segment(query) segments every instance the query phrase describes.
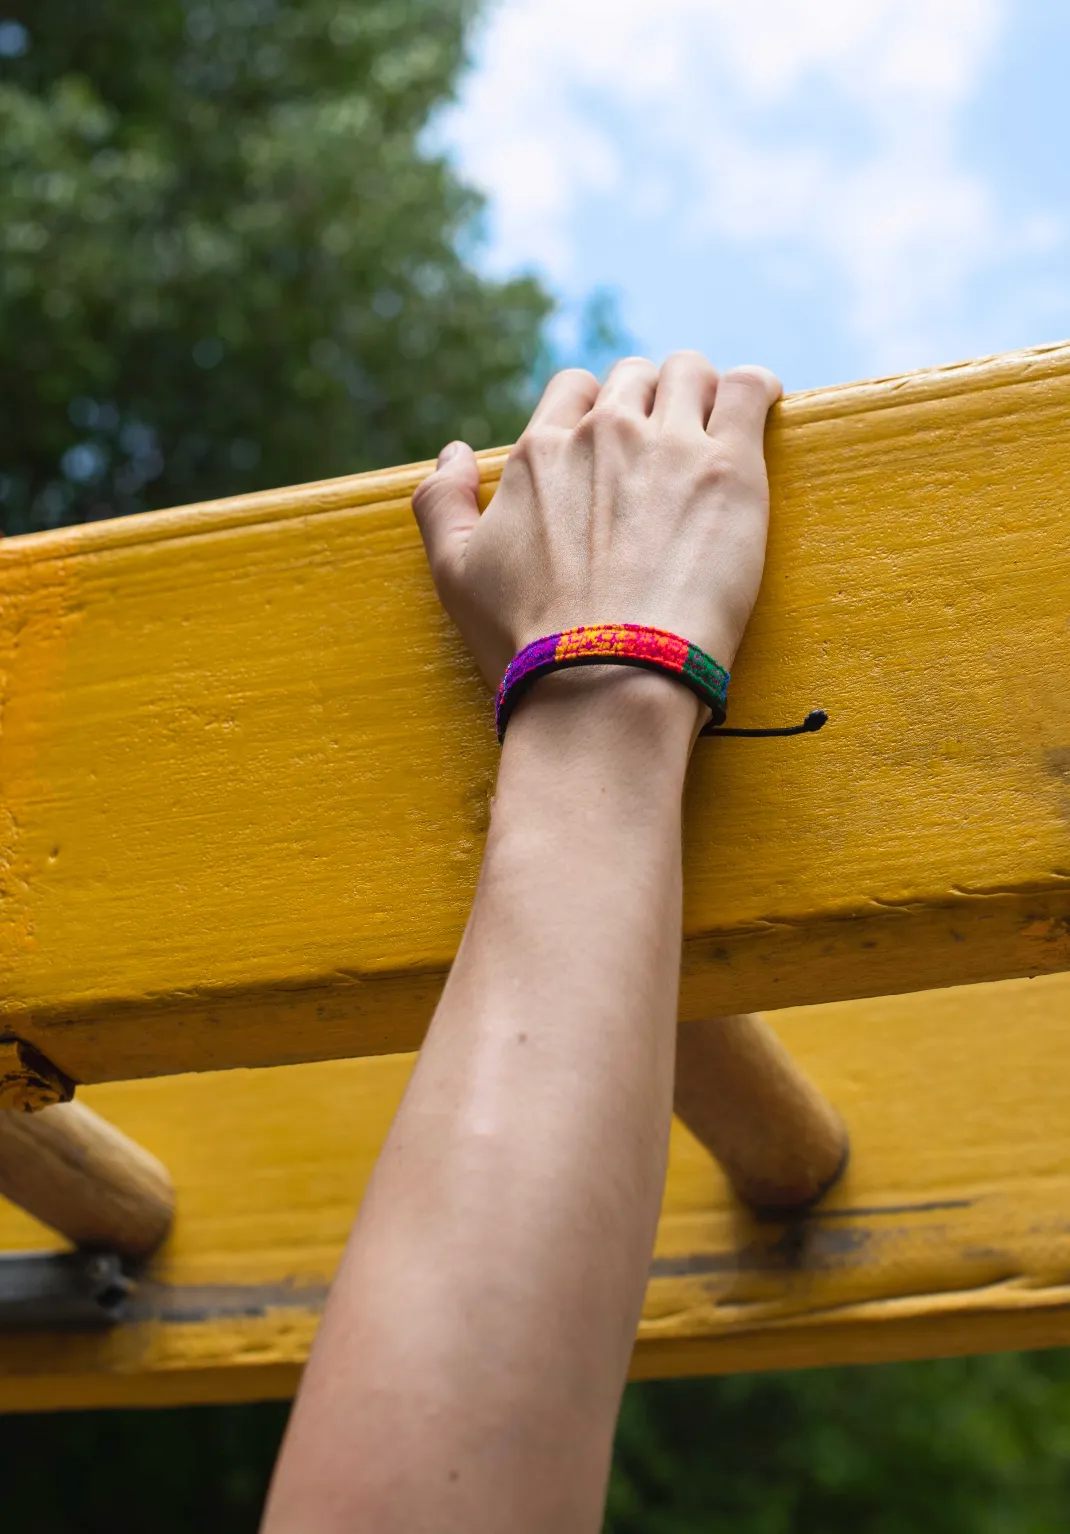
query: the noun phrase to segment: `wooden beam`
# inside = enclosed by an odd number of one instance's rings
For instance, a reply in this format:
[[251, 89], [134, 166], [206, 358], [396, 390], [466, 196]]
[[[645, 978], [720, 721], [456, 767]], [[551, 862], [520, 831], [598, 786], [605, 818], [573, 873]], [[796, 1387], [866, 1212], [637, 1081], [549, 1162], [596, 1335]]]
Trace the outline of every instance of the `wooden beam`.
[[[715, 1162], [679, 1124], [674, 1126], [668, 1184], [634, 1362], [636, 1376], [747, 1370], [928, 1356], [1070, 1343], [1070, 1116], [1066, 1111], [1070, 1072], [1065, 1046], [1070, 976], [791, 1011], [774, 1018], [779, 1035], [816, 1084], [842, 1110], [852, 1137], [852, 1158], [844, 1178], [815, 1210], [790, 1223], [759, 1223], [733, 1197]], [[384, 1058], [108, 1085], [86, 1090], [86, 1100], [169, 1165], [177, 1187], [177, 1223], [129, 1306], [134, 1319], [103, 1336], [6, 1336], [0, 1354], [0, 1410], [250, 1399], [291, 1393], [360, 1195], [411, 1065], [407, 1057]], [[48, 1234], [14, 1209], [0, 1212], [0, 1250], [37, 1249], [52, 1243]]]
[[[431, 589], [408, 504], [422, 469], [409, 468], [8, 541], [0, 547], [0, 1031], [28, 1041], [77, 1082], [415, 1048], [462, 932], [476, 878], [497, 762], [489, 700]], [[732, 686], [734, 724], [789, 723], [819, 704], [831, 717], [822, 733], [793, 740], [701, 742], [687, 798], [683, 1016], [687, 1019], [1070, 967], [1070, 545], [1070, 348], [1053, 348], [915, 376], [794, 396], [775, 411], [768, 438], [774, 510], [766, 583]], [[492, 452], [481, 460], [488, 495], [504, 459]]]

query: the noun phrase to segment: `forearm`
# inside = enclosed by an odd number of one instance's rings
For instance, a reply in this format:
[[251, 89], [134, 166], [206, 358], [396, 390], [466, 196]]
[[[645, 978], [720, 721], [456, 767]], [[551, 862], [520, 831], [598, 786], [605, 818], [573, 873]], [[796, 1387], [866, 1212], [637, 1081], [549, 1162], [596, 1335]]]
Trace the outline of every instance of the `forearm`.
[[[615, 1416], [641, 1304], [662, 1188], [671, 1104], [680, 943], [680, 797], [697, 705], [683, 689], [661, 678], [618, 672], [544, 685], [510, 725], [478, 895], [450, 980], [364, 1203], [309, 1371], [267, 1527], [274, 1534], [297, 1527], [286, 1506], [301, 1507], [301, 1534], [356, 1530], [597, 1530]], [[317, 1454], [318, 1422], [337, 1413], [346, 1422], [351, 1454], [344, 1466]]]
[[643, 1295], [663, 1180], [671, 1109], [681, 928], [680, 807], [685, 765], [701, 716], [683, 654], [723, 688], [759, 586], [769, 508], [762, 431], [780, 383], [763, 369], [738, 369], [722, 378], [698, 354], [678, 353], [659, 370], [641, 358], [621, 359], [604, 383], [577, 369], [551, 380], [481, 515], [479, 463], [466, 444], [450, 443], [412, 500], [436, 588], [493, 688], [530, 645], [556, 668], [563, 634], [595, 624], [598, 656], [635, 660], [619, 636], [645, 634], [653, 646], [641, 655], [674, 675], [595, 670], [543, 677], [508, 722], [496, 802], [474, 909], [423, 1052], [369, 1188], [330, 1299], [283, 1450], [264, 1528], [271, 1534], [499, 1534], [596, 1534], [615, 1418]]

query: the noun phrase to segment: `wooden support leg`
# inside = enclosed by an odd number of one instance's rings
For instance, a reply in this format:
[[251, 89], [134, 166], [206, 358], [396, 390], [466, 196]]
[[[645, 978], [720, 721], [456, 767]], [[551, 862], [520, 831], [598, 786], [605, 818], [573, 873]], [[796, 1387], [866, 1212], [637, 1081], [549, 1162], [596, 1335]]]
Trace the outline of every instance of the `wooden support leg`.
[[720, 1163], [740, 1198], [758, 1212], [783, 1213], [799, 1210], [817, 1201], [840, 1176], [848, 1158], [848, 1137], [839, 1115], [800, 1071], [769, 1025], [758, 1015], [740, 1015], [680, 1023], [678, 1033], [674, 1107], [677, 1116]]
[[84, 1248], [106, 1248], [132, 1258], [145, 1257], [161, 1243], [169, 1230], [175, 1204], [169, 1173], [159, 1161], [87, 1107], [73, 1102], [49, 1107], [36, 1114], [0, 1112], [0, 1194]]

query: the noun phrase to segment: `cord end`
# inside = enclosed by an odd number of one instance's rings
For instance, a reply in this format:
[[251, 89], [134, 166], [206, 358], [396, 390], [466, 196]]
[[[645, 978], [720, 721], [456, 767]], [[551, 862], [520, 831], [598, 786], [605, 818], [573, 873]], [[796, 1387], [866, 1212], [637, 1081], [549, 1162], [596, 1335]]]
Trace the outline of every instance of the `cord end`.
[[711, 739], [718, 736], [735, 737], [761, 738], [795, 736], [805, 733], [813, 733], [821, 729], [829, 719], [825, 710], [815, 709], [810, 712], [801, 724], [791, 726], [758, 728], [731, 727], [710, 723], [701, 733]]

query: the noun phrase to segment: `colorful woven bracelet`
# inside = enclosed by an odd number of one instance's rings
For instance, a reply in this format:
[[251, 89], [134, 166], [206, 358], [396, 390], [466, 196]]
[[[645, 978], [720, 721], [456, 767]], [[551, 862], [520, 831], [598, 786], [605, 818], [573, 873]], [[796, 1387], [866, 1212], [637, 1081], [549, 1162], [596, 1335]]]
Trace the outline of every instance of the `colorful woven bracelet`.
[[705, 729], [711, 729], [725, 722], [729, 673], [700, 648], [669, 632], [636, 624], [600, 624], [573, 628], [538, 639], [520, 650], [510, 663], [499, 687], [496, 708], [496, 721], [499, 744], [503, 739], [510, 715], [522, 695], [541, 677], [553, 671], [587, 665], [609, 664], [630, 666], [668, 673], [692, 690], [711, 709], [712, 717]]

